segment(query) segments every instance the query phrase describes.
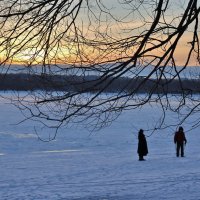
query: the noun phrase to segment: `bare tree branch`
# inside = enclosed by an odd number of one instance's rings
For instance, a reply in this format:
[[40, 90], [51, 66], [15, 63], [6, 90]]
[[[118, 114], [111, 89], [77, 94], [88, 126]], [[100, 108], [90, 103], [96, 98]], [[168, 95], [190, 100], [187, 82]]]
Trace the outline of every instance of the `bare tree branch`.
[[[55, 82], [50, 79], [48, 75], [56, 75], [58, 71], [64, 77], [62, 81], [64, 85], [69, 85], [71, 89], [64, 91], [47, 90], [33, 91], [24, 97], [18, 96], [17, 107], [26, 113], [26, 118], [36, 120], [49, 127], [56, 128], [69, 123], [84, 123], [92, 125], [97, 129], [109, 124], [118, 117], [123, 110], [136, 109], [146, 104], [154, 102], [161, 104], [163, 116], [155, 128], [163, 128], [167, 109], [181, 114], [182, 109], [187, 108], [188, 112], [180, 121], [181, 124], [199, 108], [199, 101], [192, 95], [193, 90], [187, 88], [181, 75], [191, 63], [200, 64], [199, 31], [199, 20], [200, 6], [197, 0], [182, 1], [164, 0], [147, 1], [117, 0], [114, 5], [111, 1], [97, 0], [93, 1], [87, 0], [40, 0], [36, 1], [28, 0], [10, 0], [0, 2], [0, 44], [1, 66], [10, 68], [15, 62], [25, 66], [31, 75], [38, 74], [36, 68], [41, 66], [41, 84], [45, 80], [50, 85], [59, 86]], [[176, 94], [170, 94], [170, 89], [176, 81], [176, 86], [182, 89], [177, 98], [179, 102], [175, 107], [171, 100]], [[114, 84], [119, 83], [121, 77], [127, 77], [127, 81], [119, 88], [117, 92], [107, 93]], [[177, 56], [183, 46], [186, 50], [180, 65]], [[81, 81], [71, 81], [68, 76], [80, 77]], [[139, 94], [145, 87], [149, 87], [145, 94]], [[88, 79], [90, 74], [95, 74], [95, 78]], [[188, 101], [195, 104], [187, 105]], [[195, 93], [200, 92], [195, 89]], [[196, 126], [200, 122], [195, 122]]]

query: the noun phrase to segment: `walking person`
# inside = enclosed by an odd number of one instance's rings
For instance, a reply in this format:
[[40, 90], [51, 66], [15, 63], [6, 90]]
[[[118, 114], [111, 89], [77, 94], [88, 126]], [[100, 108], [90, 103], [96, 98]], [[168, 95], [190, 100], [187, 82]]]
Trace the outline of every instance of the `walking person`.
[[185, 146], [187, 142], [183, 128], [183, 127], [180, 126], [177, 132], [175, 133], [174, 138], [174, 142], [176, 145], [176, 156], [179, 157], [180, 153], [181, 150], [181, 157], [184, 157], [184, 144]]
[[146, 160], [142, 157], [145, 156], [148, 154], [148, 150], [146, 138], [144, 134], [144, 133], [143, 129], [140, 129], [138, 135], [138, 148], [137, 152], [139, 156], [139, 161], [143, 161]]

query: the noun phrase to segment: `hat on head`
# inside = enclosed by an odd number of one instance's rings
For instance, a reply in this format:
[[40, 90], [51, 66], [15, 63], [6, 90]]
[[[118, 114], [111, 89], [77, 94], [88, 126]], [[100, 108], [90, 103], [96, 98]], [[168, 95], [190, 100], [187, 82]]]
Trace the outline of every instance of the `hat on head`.
[[144, 132], [142, 128], [141, 130], [140, 128], [139, 133], [143, 133]]
[[179, 131], [183, 131], [183, 127], [181, 125], [179, 128]]

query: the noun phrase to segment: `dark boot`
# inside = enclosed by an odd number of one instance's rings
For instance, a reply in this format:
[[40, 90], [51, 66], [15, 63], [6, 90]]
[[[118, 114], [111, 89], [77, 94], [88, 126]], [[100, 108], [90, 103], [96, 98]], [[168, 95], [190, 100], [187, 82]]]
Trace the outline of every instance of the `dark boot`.
[[139, 161], [143, 161], [146, 160], [142, 157], [144, 156], [139, 156]]

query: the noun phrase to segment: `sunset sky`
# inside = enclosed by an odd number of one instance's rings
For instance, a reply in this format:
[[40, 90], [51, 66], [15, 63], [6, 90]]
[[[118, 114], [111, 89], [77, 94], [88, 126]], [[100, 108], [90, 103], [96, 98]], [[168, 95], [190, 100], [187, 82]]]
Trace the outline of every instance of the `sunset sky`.
[[[24, 24], [16, 30], [15, 34], [24, 29], [23, 33], [16, 39], [7, 40], [7, 33], [11, 33], [10, 27], [15, 27], [18, 21], [11, 19], [1, 31], [1, 36], [0, 41], [4, 43], [0, 46], [1, 58], [5, 58], [9, 54], [15, 54], [9, 61], [20, 63], [27, 62], [39, 63], [44, 62], [44, 58], [46, 54], [48, 57], [45, 62], [54, 62], [62, 63], [79, 62], [80, 60], [97, 62], [105, 60], [109, 61], [118, 58], [131, 57], [139, 46], [135, 44], [129, 47], [123, 48], [112, 44], [123, 39], [127, 42], [127, 38], [134, 37], [140, 35], [145, 31], [147, 31], [153, 22], [155, 17], [155, 1], [143, 1], [142, 5], [139, 1], [129, 1], [129, 3], [122, 0], [104, 0], [98, 3], [95, 1], [89, 1], [89, 9], [84, 3], [82, 6], [78, 16], [75, 21], [77, 28], [73, 27], [64, 34], [61, 40], [58, 35], [66, 31], [67, 24], [69, 24], [72, 20], [70, 17], [66, 18], [54, 27], [49, 38], [48, 35], [41, 31], [39, 27], [34, 27], [34, 29]], [[179, 23], [184, 10], [187, 5], [187, 1], [175, 0], [177, 1], [170, 1], [164, 18], [161, 18], [159, 26], [162, 26], [162, 23], [165, 22], [176, 27]], [[174, 56], [177, 65], [183, 65], [187, 57], [193, 35], [193, 25], [191, 25], [182, 37], [177, 46]], [[189, 65], [193, 66], [198, 65], [196, 58], [192, 56]], [[153, 38], [163, 40], [166, 36], [160, 32]], [[86, 40], [72, 36], [77, 32], [82, 34]], [[162, 48], [150, 53], [159, 55], [164, 52]], [[109, 50], [109, 45], [104, 45], [107, 41], [107, 44], [112, 43]], [[50, 47], [46, 45], [48, 40], [51, 45]], [[146, 46], [146, 48], [150, 46], [151, 41]], [[79, 45], [77, 47], [77, 41], [79, 41]], [[8, 42], [3, 42], [5, 39]]]

